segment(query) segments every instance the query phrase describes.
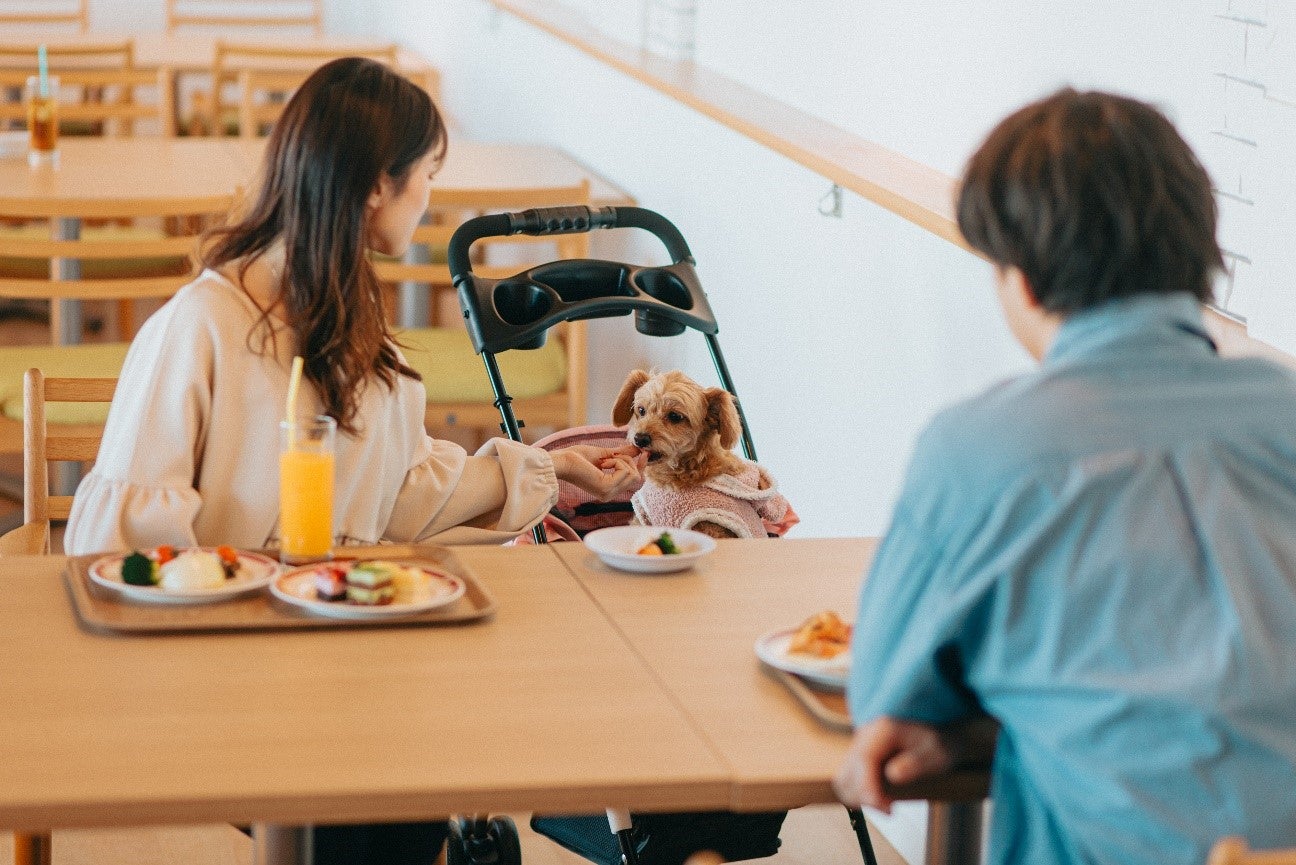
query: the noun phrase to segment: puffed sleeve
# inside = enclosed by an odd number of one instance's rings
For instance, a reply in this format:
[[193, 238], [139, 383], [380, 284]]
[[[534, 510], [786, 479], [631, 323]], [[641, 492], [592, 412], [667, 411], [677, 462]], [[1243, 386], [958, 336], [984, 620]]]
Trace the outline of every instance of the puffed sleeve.
[[502, 543], [536, 525], [557, 501], [559, 487], [549, 452], [505, 439], [490, 439], [475, 455], [469, 456], [457, 444], [425, 437], [399, 493], [384, 539], [395, 542], [433, 542], [445, 544]]
[[177, 306], [169, 304], [149, 319], [133, 341], [121, 373], [94, 468], [78, 485], [63, 545], [70, 554], [128, 550], [164, 544], [195, 546], [194, 520], [203, 502], [195, 486], [196, 459], [211, 401], [210, 380], [213, 350], [204, 326], [193, 317], [176, 313]]

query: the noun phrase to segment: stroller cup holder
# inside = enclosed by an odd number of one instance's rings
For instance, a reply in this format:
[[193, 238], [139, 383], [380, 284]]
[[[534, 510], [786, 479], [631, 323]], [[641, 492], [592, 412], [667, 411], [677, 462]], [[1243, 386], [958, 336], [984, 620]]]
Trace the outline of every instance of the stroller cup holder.
[[609, 261], [578, 259], [546, 263], [499, 281], [472, 276], [459, 285], [460, 304], [476, 351], [498, 352], [510, 349], [533, 349], [543, 347], [548, 329], [563, 321], [621, 316], [634, 312], [637, 330], [651, 336], [677, 336], [687, 328], [714, 334], [718, 329], [691, 263], [681, 262], [664, 267], [637, 267]]
[[[559, 207], [485, 216], [466, 221], [452, 236], [448, 252], [449, 265], [468, 330], [477, 353], [542, 348], [548, 330], [560, 322], [635, 314], [636, 330], [651, 336], [676, 336], [688, 327], [713, 336], [719, 330], [695, 271], [692, 255], [675, 226], [653, 211], [629, 207]], [[568, 259], [542, 264], [499, 281], [473, 275], [468, 251], [473, 242], [485, 238], [519, 234], [540, 235], [582, 233], [597, 228], [636, 227], [650, 231], [664, 243], [673, 263], [659, 267], [640, 267], [617, 262], [588, 259]]]

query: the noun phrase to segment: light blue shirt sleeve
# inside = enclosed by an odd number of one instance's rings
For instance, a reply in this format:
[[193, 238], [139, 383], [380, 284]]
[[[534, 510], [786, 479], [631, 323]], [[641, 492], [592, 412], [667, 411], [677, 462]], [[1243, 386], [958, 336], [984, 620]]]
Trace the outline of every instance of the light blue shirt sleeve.
[[962, 496], [943, 471], [938, 429], [931, 427], [919, 440], [907, 477], [906, 485], [862, 591], [852, 646], [852, 666], [848, 684], [848, 702], [854, 722], [858, 725], [884, 715], [938, 725], [979, 713], [978, 702], [963, 683], [964, 667], [977, 620], [983, 617], [981, 593], [959, 585], [954, 570], [956, 538], [941, 527], [945, 514], [965, 511], [972, 503], [959, 504]]

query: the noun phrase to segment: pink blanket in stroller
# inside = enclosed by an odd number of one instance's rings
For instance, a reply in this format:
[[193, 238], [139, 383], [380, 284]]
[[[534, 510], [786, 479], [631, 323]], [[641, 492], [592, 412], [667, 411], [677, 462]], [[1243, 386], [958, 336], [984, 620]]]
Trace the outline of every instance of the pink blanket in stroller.
[[[578, 540], [591, 530], [604, 527], [629, 524], [636, 516], [631, 500], [641, 489], [629, 489], [612, 501], [602, 502], [573, 484], [560, 480], [558, 502], [543, 522], [549, 540]], [[589, 425], [558, 431], [537, 441], [534, 445], [551, 451], [574, 445], [587, 444], [603, 447], [616, 447], [626, 442], [626, 428], [609, 425]], [[781, 536], [800, 520], [780, 494], [785, 509], [781, 516], [774, 518], [772, 510], [760, 517], [764, 532], [752, 536], [761, 537], [768, 535]], [[533, 543], [529, 532], [510, 542], [516, 544]]]

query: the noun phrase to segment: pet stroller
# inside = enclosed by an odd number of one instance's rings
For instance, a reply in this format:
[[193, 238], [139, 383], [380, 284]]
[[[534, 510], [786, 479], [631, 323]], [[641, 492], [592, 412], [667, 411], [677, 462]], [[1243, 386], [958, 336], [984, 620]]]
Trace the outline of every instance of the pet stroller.
[[[671, 337], [693, 328], [704, 335], [721, 385], [733, 396], [740, 420], [743, 451], [748, 460], [756, 460], [755, 448], [717, 338], [718, 327], [696, 273], [688, 245], [674, 224], [655, 212], [644, 208], [571, 206], [482, 216], [464, 222], [451, 237], [447, 261], [474, 349], [482, 356], [502, 419], [501, 430], [510, 438], [520, 442], [522, 422], [515, 415], [495, 357], [501, 351], [541, 348], [551, 327], [565, 321], [634, 315], [636, 329], [644, 335]], [[680, 862], [695, 850], [714, 849], [730, 860], [773, 856], [779, 845], [779, 830], [786, 812], [763, 813], [635, 814], [609, 809], [605, 825], [600, 817], [535, 817], [534, 829], [601, 865], [662, 865]], [[639, 267], [611, 261], [572, 259], [537, 265], [502, 281], [473, 275], [469, 250], [476, 240], [522, 234], [536, 236], [576, 233], [615, 228], [638, 228], [650, 232], [663, 243], [672, 263], [658, 267]], [[475, 815], [452, 820], [447, 865], [515, 865], [519, 859], [516, 829], [508, 818]], [[848, 809], [866, 864], [876, 863], [862, 811]], [[533, 530], [536, 543], [545, 543], [547, 538], [543, 522]]]

